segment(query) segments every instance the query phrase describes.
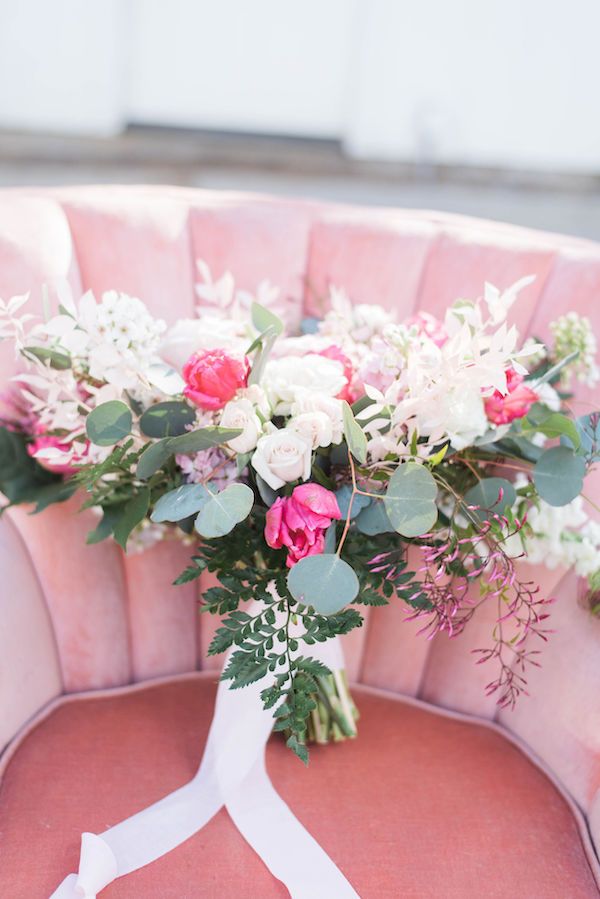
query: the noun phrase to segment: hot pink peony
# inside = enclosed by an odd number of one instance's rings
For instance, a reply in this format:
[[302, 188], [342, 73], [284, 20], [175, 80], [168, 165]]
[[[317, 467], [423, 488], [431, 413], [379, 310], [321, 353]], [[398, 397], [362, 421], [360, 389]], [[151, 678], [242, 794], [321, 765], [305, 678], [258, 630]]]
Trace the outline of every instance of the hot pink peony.
[[513, 420], [524, 417], [529, 411], [534, 403], [538, 401], [538, 395], [523, 382], [524, 378], [513, 369], [509, 369], [506, 373], [507, 377], [507, 386], [508, 392], [504, 396], [498, 389], [490, 396], [485, 398], [485, 412], [488, 420], [497, 425], [510, 424]]
[[199, 352], [193, 355], [184, 366], [183, 375], [186, 385], [184, 395], [203, 410], [217, 410], [223, 408], [235, 395], [240, 388], [247, 386], [250, 365], [247, 358], [240, 359], [229, 355], [222, 349], [213, 349]]
[[325, 543], [325, 532], [333, 520], [340, 520], [341, 514], [337, 501], [333, 493], [317, 484], [307, 483], [296, 487], [290, 497], [278, 498], [268, 511], [266, 516], [265, 537], [267, 544], [276, 550], [285, 546], [289, 550], [286, 563], [290, 568], [304, 557], [321, 553]]
[[336, 345], [332, 345], [321, 351], [317, 354], [339, 362], [344, 366], [344, 373], [347, 383], [337, 397], [352, 404], [357, 399], [358, 393], [356, 389], [353, 389], [353, 381], [355, 377], [355, 373], [353, 365], [349, 357]]

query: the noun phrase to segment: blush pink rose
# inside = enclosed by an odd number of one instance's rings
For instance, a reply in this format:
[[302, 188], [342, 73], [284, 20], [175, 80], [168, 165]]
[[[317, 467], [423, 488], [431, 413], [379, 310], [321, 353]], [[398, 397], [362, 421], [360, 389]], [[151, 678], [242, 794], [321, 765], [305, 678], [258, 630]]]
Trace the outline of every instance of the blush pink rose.
[[307, 483], [296, 487], [290, 497], [278, 498], [268, 511], [266, 516], [265, 537], [267, 544], [274, 549], [287, 548], [288, 552], [286, 563], [290, 568], [302, 558], [323, 552], [325, 541], [325, 532], [333, 520], [340, 520], [341, 514], [337, 501], [333, 493], [317, 484]]
[[[77, 469], [77, 463], [84, 462], [89, 444], [84, 445], [83, 451], [74, 450], [73, 444], [65, 443], [59, 437], [39, 432], [34, 441], [27, 445], [27, 451], [29, 455], [35, 458], [39, 465], [47, 470], [57, 474], [70, 475], [74, 473]], [[56, 449], [65, 454], [68, 461], [62, 462], [37, 457], [37, 452], [48, 449]]]
[[507, 392], [504, 396], [498, 389], [490, 396], [485, 398], [484, 402], [486, 415], [489, 421], [497, 425], [509, 424], [516, 419], [524, 417], [530, 410], [533, 404], [538, 401], [538, 394], [524, 383], [524, 378], [513, 369], [509, 369], [506, 373], [507, 377]]
[[205, 410], [217, 410], [223, 408], [235, 395], [240, 388], [247, 386], [250, 364], [247, 358], [240, 359], [229, 355], [222, 349], [213, 349], [199, 352], [191, 356], [183, 369], [183, 377], [186, 383], [184, 395], [196, 405]]
[[410, 326], [416, 326], [419, 334], [424, 334], [434, 342], [439, 348], [448, 340], [448, 334], [443, 323], [427, 312], [421, 311], [407, 320], [406, 324]]
[[351, 404], [358, 398], [359, 393], [353, 384], [355, 377], [355, 371], [352, 363], [349, 357], [336, 345], [332, 345], [323, 350], [319, 351], [318, 355], [340, 362], [344, 369], [343, 373], [347, 383], [338, 395], [339, 399], [345, 400]]

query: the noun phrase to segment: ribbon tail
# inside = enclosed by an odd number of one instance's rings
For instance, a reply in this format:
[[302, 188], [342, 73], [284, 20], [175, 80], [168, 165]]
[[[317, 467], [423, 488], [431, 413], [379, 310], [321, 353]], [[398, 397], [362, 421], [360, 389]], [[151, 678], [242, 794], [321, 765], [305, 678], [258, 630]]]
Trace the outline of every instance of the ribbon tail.
[[294, 815], [276, 791], [267, 773], [264, 751], [235, 793], [226, 799], [226, 808], [240, 832], [261, 858], [274, 876], [284, 883], [293, 899], [360, 899], [356, 892], [327, 854]]

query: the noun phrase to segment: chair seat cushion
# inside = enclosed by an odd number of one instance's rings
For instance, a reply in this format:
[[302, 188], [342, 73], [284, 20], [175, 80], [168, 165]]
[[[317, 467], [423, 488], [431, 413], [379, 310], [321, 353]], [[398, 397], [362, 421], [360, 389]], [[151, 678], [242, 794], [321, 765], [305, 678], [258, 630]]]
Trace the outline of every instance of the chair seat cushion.
[[[433, 709], [358, 687], [353, 691], [361, 712], [359, 739], [341, 744], [313, 748], [308, 769], [292, 756], [277, 736], [270, 740], [267, 765], [277, 790], [354, 885], [362, 899], [397, 897], [460, 899], [521, 896], [542, 899], [597, 897], [599, 892], [578, 824], [567, 802], [546, 775], [517, 747], [494, 728], [448, 716]], [[211, 718], [215, 693], [214, 676], [194, 675], [101, 696], [90, 695], [62, 702], [29, 732], [7, 763], [0, 791], [0, 895], [15, 899], [46, 899], [66, 874], [77, 869], [81, 831], [100, 832], [186, 782], [196, 771]], [[107, 899], [172, 899], [269, 899], [288, 895], [242, 838], [224, 810], [203, 830], [157, 862], [112, 883], [101, 895]]]

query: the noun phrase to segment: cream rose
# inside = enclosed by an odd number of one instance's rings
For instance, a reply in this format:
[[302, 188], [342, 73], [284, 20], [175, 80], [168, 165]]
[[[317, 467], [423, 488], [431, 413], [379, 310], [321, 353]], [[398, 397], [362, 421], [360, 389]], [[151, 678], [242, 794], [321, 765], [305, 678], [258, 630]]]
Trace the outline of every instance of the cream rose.
[[263, 384], [275, 412], [279, 414], [289, 414], [291, 406], [299, 393], [316, 393], [327, 396], [333, 397], [340, 393], [347, 383], [342, 364], [338, 361], [314, 354], [308, 354], [302, 357], [291, 356], [270, 361], [265, 368]]
[[287, 428], [299, 436], [309, 444], [313, 450], [319, 447], [325, 447], [331, 445], [333, 432], [331, 419], [323, 412], [316, 411], [312, 412], [304, 412], [292, 418], [288, 423]]
[[203, 350], [220, 349], [235, 354], [243, 354], [249, 342], [243, 323], [214, 316], [204, 316], [200, 319], [186, 319], [178, 321], [165, 336], [160, 345], [158, 351], [161, 358], [180, 372], [193, 353]]
[[343, 439], [343, 414], [341, 401], [335, 397], [308, 391], [299, 390], [291, 409], [292, 416], [298, 417], [305, 413], [323, 413], [329, 418], [331, 426], [331, 438], [329, 442], [338, 445]]
[[278, 489], [286, 483], [292, 482], [298, 479], [307, 480], [310, 474], [312, 450], [310, 444], [292, 431], [287, 429], [274, 431], [270, 434], [260, 438], [251, 461], [253, 466], [257, 472], [272, 489]]
[[219, 425], [224, 428], [241, 429], [243, 433], [229, 441], [227, 445], [238, 454], [248, 453], [256, 447], [262, 429], [260, 420], [251, 401], [245, 398], [230, 400], [223, 409]]

